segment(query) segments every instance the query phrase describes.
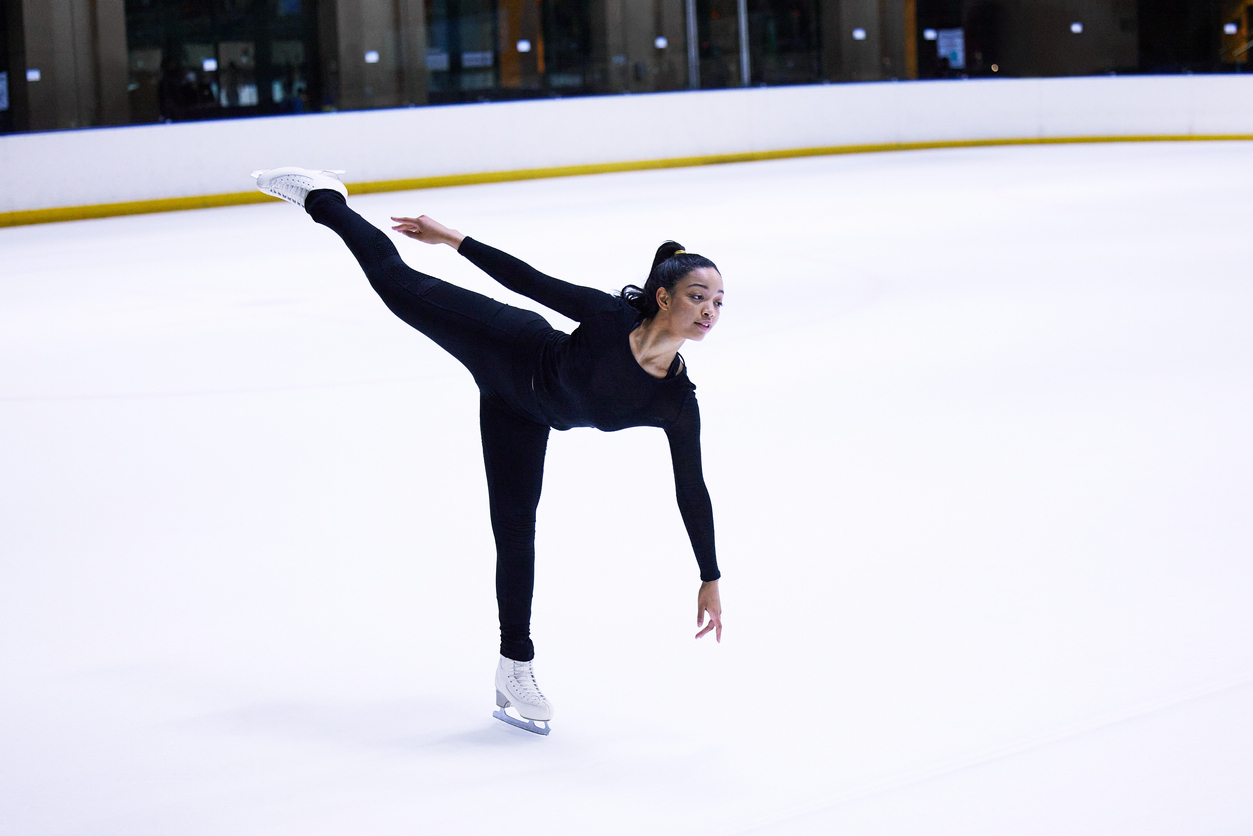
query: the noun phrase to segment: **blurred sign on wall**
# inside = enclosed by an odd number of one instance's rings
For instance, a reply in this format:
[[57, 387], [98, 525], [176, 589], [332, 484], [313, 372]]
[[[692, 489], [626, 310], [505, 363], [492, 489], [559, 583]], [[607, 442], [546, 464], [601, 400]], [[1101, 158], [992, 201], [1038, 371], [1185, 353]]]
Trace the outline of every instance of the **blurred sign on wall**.
[[937, 48], [940, 58], [947, 60], [950, 69], [962, 69], [966, 66], [964, 28], [938, 29]]

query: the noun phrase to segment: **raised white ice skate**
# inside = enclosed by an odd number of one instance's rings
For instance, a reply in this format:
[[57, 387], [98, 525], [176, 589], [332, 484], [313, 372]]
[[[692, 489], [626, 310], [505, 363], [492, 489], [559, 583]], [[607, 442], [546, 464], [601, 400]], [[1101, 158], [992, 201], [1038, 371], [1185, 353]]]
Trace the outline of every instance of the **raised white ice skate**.
[[285, 167], [268, 170], [252, 171], [251, 176], [256, 179], [256, 187], [264, 193], [286, 200], [302, 207], [309, 192], [320, 189], [332, 189], [347, 197], [347, 189], [337, 175], [345, 173], [341, 170], [314, 170], [292, 167]]
[[[553, 708], [538, 688], [531, 661], [517, 661], [501, 656], [495, 673], [496, 703], [499, 708], [492, 713], [494, 717], [514, 726], [537, 734], [548, 735], [551, 729], [550, 722], [553, 716]], [[506, 710], [512, 707], [519, 716], [515, 717]]]

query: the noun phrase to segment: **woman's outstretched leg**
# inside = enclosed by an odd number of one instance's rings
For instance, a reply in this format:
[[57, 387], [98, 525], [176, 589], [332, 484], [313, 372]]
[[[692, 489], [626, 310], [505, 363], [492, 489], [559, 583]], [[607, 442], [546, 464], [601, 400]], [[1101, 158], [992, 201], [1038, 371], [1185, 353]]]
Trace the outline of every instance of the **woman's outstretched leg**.
[[393, 242], [384, 232], [355, 213], [337, 191], [322, 189], [309, 192], [303, 206], [314, 220], [336, 232], [347, 245], [383, 302], [400, 318], [426, 335], [468, 367], [483, 388], [499, 391], [516, 388], [518, 375], [527, 376], [516, 367], [521, 346], [540, 332], [552, 328], [541, 315], [505, 304], [412, 269], [403, 262]]
[[516, 416], [483, 397], [480, 406], [480, 422], [492, 525], [497, 548], [496, 584], [501, 634], [501, 655], [511, 660], [530, 661], [535, 654], [530, 635], [530, 622], [534, 581], [536, 513], [542, 487], [543, 470], [549, 427]]

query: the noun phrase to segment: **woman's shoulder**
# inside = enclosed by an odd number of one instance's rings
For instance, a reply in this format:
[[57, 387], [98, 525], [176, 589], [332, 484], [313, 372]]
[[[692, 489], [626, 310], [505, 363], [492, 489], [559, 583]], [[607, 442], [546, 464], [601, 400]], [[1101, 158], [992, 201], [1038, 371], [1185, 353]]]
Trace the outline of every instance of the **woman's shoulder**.
[[582, 322], [585, 327], [591, 323], [603, 328], [630, 333], [640, 322], [638, 314], [627, 302], [616, 295], [604, 292], [604, 303], [593, 315], [585, 318]]
[[630, 321], [632, 327], [638, 324], [641, 320], [639, 312], [625, 299], [618, 293], [609, 293], [612, 309], [616, 315]]

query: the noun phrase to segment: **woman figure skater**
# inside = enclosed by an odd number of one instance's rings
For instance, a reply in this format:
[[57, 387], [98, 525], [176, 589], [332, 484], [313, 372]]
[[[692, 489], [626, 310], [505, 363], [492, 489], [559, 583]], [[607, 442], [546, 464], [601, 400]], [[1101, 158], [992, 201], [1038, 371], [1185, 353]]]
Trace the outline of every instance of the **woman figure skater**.
[[[712, 509], [702, 475], [697, 402], [679, 350], [686, 340], [702, 340], [719, 319], [724, 283], [714, 263], [669, 241], [659, 248], [644, 288], [629, 285], [616, 296], [549, 277], [518, 260], [428, 218], [393, 218], [395, 231], [423, 243], [449, 245], [504, 286], [581, 323], [571, 335], [555, 329], [539, 314], [501, 303], [408, 268], [387, 235], [349, 209], [346, 189], [333, 172], [285, 168], [254, 173], [259, 190], [302, 206], [314, 220], [342, 237], [382, 300], [397, 316], [433, 340], [468, 368], [480, 389], [480, 424], [492, 526], [497, 550], [496, 584], [501, 640], [495, 683], [498, 718], [526, 730], [548, 735], [554, 710], [535, 682], [530, 624], [534, 571], [535, 521], [549, 431], [586, 425], [610, 432], [638, 425], [663, 428], [671, 449], [678, 505], [700, 568], [697, 639], [713, 630], [719, 642], [722, 628]], [[504, 711], [512, 706], [521, 720]]]

